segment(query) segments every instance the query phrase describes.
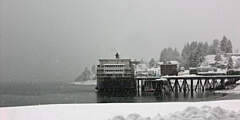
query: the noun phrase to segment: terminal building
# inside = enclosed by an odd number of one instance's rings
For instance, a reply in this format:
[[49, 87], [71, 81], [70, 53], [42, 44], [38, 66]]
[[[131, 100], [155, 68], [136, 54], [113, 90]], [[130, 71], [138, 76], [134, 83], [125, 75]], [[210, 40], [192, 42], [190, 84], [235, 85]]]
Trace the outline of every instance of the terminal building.
[[135, 62], [131, 61], [131, 59], [120, 59], [118, 52], [115, 59], [100, 59], [99, 61], [99, 65], [97, 65], [97, 87], [98, 91], [104, 91], [123, 90], [135, 90], [136, 88], [136, 83], [134, 79], [134, 66]]

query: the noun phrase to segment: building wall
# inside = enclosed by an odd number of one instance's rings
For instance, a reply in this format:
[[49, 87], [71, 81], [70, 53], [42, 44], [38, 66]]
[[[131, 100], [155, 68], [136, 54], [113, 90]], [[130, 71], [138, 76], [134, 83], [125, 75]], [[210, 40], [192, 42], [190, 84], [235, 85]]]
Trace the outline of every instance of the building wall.
[[177, 65], [175, 64], [163, 64], [165, 65], [161, 65], [161, 74], [162, 76], [171, 75], [177, 75], [178, 73], [177, 69]]

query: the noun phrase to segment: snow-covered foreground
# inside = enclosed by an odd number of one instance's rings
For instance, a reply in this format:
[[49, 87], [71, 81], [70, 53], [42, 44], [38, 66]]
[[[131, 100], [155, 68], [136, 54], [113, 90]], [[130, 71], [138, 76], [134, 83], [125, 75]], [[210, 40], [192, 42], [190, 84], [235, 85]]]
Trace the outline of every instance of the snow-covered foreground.
[[200, 108], [194, 107], [189, 107], [182, 111], [173, 113], [163, 116], [161, 114], [157, 114], [157, 115], [151, 118], [152, 117], [142, 117], [141, 115], [137, 114], [129, 114], [126, 118], [122, 116], [116, 116], [109, 120], [239, 120], [240, 118], [240, 112], [231, 111], [224, 109], [220, 107], [214, 107], [204, 106]]
[[[147, 117], [147, 116], [152, 117], [156, 116], [159, 118], [163, 118], [158, 115], [160, 114], [166, 118], [172, 118], [170, 119], [160, 119], [146, 118], [149, 120], [204, 120], [204, 115], [207, 119], [206, 120], [239, 120], [240, 111], [240, 100], [229, 100], [227, 101], [222, 101], [200, 102], [179, 102], [157, 103], [141, 103], [107, 104], [76, 104], [54, 105], [42, 105], [38, 106], [18, 107], [14, 107], [0, 108], [0, 120], [108, 120], [113, 118], [113, 120], [126, 120], [120, 118], [126, 117], [132, 113], [136, 113], [140, 115]], [[130, 118], [136, 117], [136, 114], [132, 114], [134, 115], [130, 115]], [[113, 117], [119, 115], [124, 117]], [[215, 119], [219, 117], [224, 119]], [[208, 107], [202, 107], [204, 106], [210, 106]], [[133, 120], [135, 119], [127, 119], [129, 120]], [[212, 108], [217, 107], [219, 108]], [[176, 112], [181, 111], [183, 112]]]

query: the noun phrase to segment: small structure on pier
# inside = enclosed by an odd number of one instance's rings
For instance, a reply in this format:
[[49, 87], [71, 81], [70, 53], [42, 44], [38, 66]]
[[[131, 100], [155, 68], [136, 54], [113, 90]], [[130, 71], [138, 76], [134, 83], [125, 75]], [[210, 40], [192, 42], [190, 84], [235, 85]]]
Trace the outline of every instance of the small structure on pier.
[[169, 76], [174, 75], [178, 75], [179, 63], [176, 61], [165, 61], [167, 62], [163, 62], [163, 64], [160, 64], [161, 73], [161, 77], [162, 76], [171, 75]]
[[136, 83], [134, 79], [134, 62], [131, 61], [131, 59], [121, 59], [118, 53], [116, 53], [115, 57], [117, 58], [113, 59], [101, 59], [99, 60], [99, 64], [97, 67], [97, 87], [98, 91], [107, 91], [111, 92], [121, 90], [136, 90]]

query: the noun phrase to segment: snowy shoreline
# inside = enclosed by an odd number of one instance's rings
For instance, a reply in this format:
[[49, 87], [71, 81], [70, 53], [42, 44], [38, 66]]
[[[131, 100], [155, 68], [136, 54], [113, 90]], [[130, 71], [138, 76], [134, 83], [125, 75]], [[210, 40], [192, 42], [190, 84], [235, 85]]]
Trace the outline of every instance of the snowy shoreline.
[[89, 80], [85, 81], [77, 81], [69, 83], [69, 84], [76, 85], [97, 85], [97, 81], [95, 80]]
[[[50, 105], [46, 105], [19, 107], [6, 107], [0, 108], [0, 120], [29, 120], [33, 119], [38, 120], [47, 120], [45, 119], [54, 120], [77, 120], [81, 119], [94, 120], [98, 119], [99, 120], [109, 120], [109, 119], [119, 115], [124, 116], [134, 113], [136, 113], [142, 116], [146, 116], [153, 117], [159, 114], [163, 115], [167, 115], [171, 113], [174, 113], [178, 111], [182, 111], [189, 107], [195, 107], [199, 108], [204, 106], [215, 107], [220, 107], [229, 111], [234, 111], [236, 112], [240, 110], [240, 100], [226, 100], [222, 101], [218, 101], [200, 102], [174, 102], [152, 103], [126, 103], [94, 104], [68, 104]], [[89, 115], [90, 112], [93, 115]]]
[[219, 90], [213, 92], [215, 93], [220, 93], [233, 94], [240, 94], [240, 84], [238, 84], [235, 88], [227, 90]]

